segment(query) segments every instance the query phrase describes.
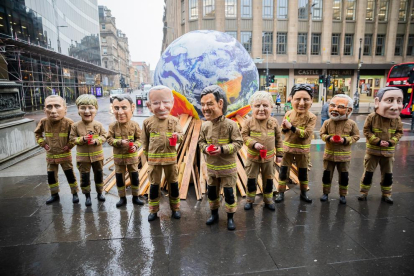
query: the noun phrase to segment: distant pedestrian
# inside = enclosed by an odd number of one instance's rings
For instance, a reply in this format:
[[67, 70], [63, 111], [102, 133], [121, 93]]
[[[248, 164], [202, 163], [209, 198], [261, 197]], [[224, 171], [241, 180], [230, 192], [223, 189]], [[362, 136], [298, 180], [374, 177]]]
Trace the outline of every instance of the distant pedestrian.
[[321, 115], [321, 125], [323, 125], [324, 121], [329, 119], [329, 108], [330, 100], [327, 100], [325, 104], [322, 106]]

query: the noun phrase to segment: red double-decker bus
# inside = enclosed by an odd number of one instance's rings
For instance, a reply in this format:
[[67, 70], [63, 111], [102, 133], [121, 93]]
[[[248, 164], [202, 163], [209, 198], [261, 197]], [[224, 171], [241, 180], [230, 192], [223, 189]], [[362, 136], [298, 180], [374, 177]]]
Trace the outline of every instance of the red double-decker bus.
[[413, 102], [413, 91], [414, 85], [408, 83], [409, 75], [410, 71], [412, 71], [414, 67], [414, 62], [412, 63], [403, 63], [395, 65], [391, 68], [389, 72], [387, 77], [386, 86], [398, 87], [402, 90], [404, 95], [403, 104], [403, 109], [400, 115], [411, 116], [411, 109]]

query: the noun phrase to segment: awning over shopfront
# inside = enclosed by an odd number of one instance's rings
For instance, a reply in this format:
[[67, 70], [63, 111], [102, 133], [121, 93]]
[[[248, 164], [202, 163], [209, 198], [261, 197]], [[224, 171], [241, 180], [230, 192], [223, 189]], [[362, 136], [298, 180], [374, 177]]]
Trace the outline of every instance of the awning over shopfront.
[[[334, 69], [357, 69], [357, 63], [353, 64], [342, 64], [324, 63], [326, 64], [320, 63], [269, 63], [267, 68], [272, 69], [276, 68], [279, 69], [329, 69], [327, 70]], [[394, 64], [383, 63], [379, 64], [362, 64], [361, 69], [378, 69], [389, 70]], [[266, 63], [256, 64], [258, 69], [267, 69]]]
[[98, 65], [94, 64], [69, 56], [61, 54], [51, 50], [34, 44], [30, 44], [27, 42], [19, 39], [5, 38], [0, 36], [0, 47], [5, 47], [5, 52], [16, 52], [20, 50], [21, 54], [29, 53], [33, 56], [37, 55], [41, 56], [45, 56], [52, 59], [59, 60], [69, 65], [92, 73], [110, 75], [114, 75], [118, 74], [118, 72], [104, 68]]

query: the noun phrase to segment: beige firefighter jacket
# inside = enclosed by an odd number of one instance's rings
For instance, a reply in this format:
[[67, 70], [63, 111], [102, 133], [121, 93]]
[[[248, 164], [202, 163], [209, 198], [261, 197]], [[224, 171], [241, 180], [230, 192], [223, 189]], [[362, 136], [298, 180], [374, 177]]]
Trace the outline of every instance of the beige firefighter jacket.
[[[250, 118], [246, 120], [241, 132], [244, 142], [248, 148], [247, 157], [252, 161], [261, 163], [273, 161], [275, 155], [281, 157], [283, 156], [283, 148], [281, 130], [279, 124], [275, 118], [270, 117], [269, 119], [260, 121], [254, 118]], [[267, 153], [266, 158], [260, 158], [260, 152], [254, 148], [254, 143], [259, 143], [265, 146]]]
[[149, 165], [168, 165], [177, 163], [177, 151], [175, 146], [170, 146], [169, 137], [170, 139], [175, 131], [178, 135], [177, 143], [180, 143], [182, 138], [182, 130], [180, 125], [178, 119], [170, 115], [165, 119], [159, 119], [154, 115], [144, 120], [142, 132], [142, 142], [144, 153], [147, 157]]
[[290, 110], [285, 114], [285, 118], [292, 124], [294, 131], [290, 129], [286, 130], [281, 129], [285, 136], [283, 143], [283, 149], [285, 153], [301, 154], [305, 154], [310, 152], [311, 140], [313, 136], [313, 132], [316, 122], [316, 117], [313, 113], [309, 112], [302, 114], [298, 113], [294, 110]]
[[53, 122], [46, 118], [41, 119], [34, 131], [37, 143], [43, 148], [47, 143], [51, 149], [46, 153], [46, 159], [48, 164], [58, 164], [66, 162], [72, 162], [72, 158], [70, 150], [68, 151], [63, 151], [63, 149], [66, 145], [70, 149], [74, 148], [74, 144], [69, 141], [69, 134], [71, 129], [71, 125], [74, 123], [71, 119], [64, 117], [63, 119], [57, 122]]
[[110, 124], [107, 139], [108, 144], [112, 146], [113, 148], [114, 163], [117, 165], [127, 165], [134, 164], [138, 163], [138, 150], [133, 153], [129, 153], [129, 147], [123, 147], [121, 144], [121, 140], [128, 140], [133, 143], [138, 149], [141, 145], [140, 139], [141, 135], [141, 130], [137, 122], [131, 120], [131, 121], [122, 124], [117, 121]]
[[[400, 117], [393, 119], [386, 118], [374, 112], [367, 116], [364, 126], [363, 132], [366, 139], [366, 153], [378, 156], [390, 157], [394, 156], [395, 146], [403, 135], [403, 129], [402, 122]], [[389, 147], [380, 147], [380, 140], [389, 142]]]
[[206, 149], [211, 143], [217, 147], [221, 147], [222, 151], [220, 155], [212, 156], [206, 154], [206, 162], [208, 175], [219, 177], [223, 177], [233, 175], [237, 173], [236, 163], [237, 153], [243, 144], [243, 140], [237, 124], [224, 116], [221, 116], [212, 121], [203, 122], [198, 142], [200, 148], [203, 153], [206, 153]]
[[[86, 124], [82, 121], [78, 121], [72, 125], [70, 136], [70, 141], [77, 146], [76, 162], [88, 162], [90, 163], [102, 160], [104, 159], [102, 144], [105, 143], [107, 136], [106, 130], [105, 130], [100, 122], [94, 121], [90, 123]], [[93, 139], [96, 140], [96, 144], [92, 145], [88, 145], [88, 141], [84, 141], [83, 137], [87, 135], [92, 135]]]
[[[345, 162], [351, 160], [351, 145], [355, 143], [360, 139], [360, 135], [359, 130], [357, 124], [353, 120], [349, 119], [337, 121], [330, 119], [325, 121], [320, 130], [320, 134], [321, 138], [326, 144], [323, 159], [326, 160], [336, 162]], [[334, 135], [338, 135], [342, 138], [344, 138], [344, 144], [330, 142], [330, 138], [334, 136]]]

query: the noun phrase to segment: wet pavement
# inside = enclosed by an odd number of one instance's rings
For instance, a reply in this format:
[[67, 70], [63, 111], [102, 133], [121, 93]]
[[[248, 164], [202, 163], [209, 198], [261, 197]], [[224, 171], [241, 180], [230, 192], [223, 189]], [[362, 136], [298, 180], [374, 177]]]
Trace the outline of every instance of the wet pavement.
[[[329, 201], [324, 203], [319, 201], [322, 191], [322, 155], [324, 145], [316, 134], [311, 146], [311, 159], [313, 166], [309, 173], [310, 197], [314, 200], [311, 205], [299, 201], [299, 187], [292, 185], [286, 195], [285, 202], [277, 205], [276, 213], [263, 208], [262, 198], [258, 195], [253, 210], [243, 211], [245, 199], [238, 197], [238, 210], [235, 215], [236, 231], [227, 231], [223, 201], [220, 210], [220, 221], [218, 225], [206, 226], [205, 222], [209, 215], [208, 200], [196, 201], [193, 187], [190, 186], [188, 200], [181, 201], [182, 219], [178, 220], [172, 219], [167, 197], [162, 198], [159, 219], [151, 223], [147, 222], [148, 206], [133, 206], [129, 190], [127, 206], [118, 209], [114, 206], [118, 199], [115, 187], [106, 196], [106, 203], [97, 202], [96, 193], [92, 192], [92, 207], [84, 207], [85, 197], [80, 195], [80, 204], [72, 204], [70, 190], [63, 172], [59, 172], [61, 201], [48, 206], [44, 204], [49, 195], [46, 173], [45, 154], [40, 154], [0, 172], [0, 270], [3, 275], [272, 275], [413, 275], [414, 265], [414, 134], [406, 132], [404, 139], [398, 144], [395, 159], [393, 192], [394, 206], [380, 201], [380, 171], [375, 172], [373, 185], [367, 202], [360, 202], [355, 198], [359, 193], [359, 181], [362, 175], [365, 144], [362, 140], [353, 146], [348, 201], [346, 205], [340, 205], [336, 172]], [[109, 99], [100, 99], [100, 112], [96, 118], [107, 127], [114, 117], [109, 111]], [[75, 108], [69, 107], [68, 116], [75, 120], [79, 119]], [[353, 116], [361, 129], [366, 115], [357, 115]], [[109, 156], [112, 148], [104, 146], [104, 155]], [[134, 117], [139, 123], [146, 117]], [[104, 174], [110, 174], [106, 166]]]

